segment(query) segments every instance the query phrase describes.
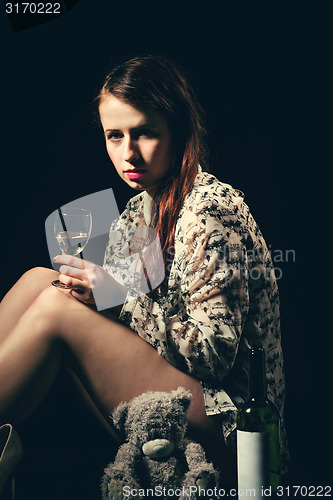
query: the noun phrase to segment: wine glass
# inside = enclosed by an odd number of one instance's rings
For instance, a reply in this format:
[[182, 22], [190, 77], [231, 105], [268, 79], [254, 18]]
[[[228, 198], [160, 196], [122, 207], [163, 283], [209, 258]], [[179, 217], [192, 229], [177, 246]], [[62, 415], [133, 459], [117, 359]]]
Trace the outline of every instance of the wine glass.
[[[64, 210], [58, 209], [55, 215], [54, 226], [54, 234], [62, 253], [75, 256], [81, 253], [87, 244], [91, 234], [92, 224], [92, 215], [90, 211], [84, 209], [72, 207], [67, 207]], [[58, 280], [52, 281], [52, 285], [61, 288], [70, 288]]]

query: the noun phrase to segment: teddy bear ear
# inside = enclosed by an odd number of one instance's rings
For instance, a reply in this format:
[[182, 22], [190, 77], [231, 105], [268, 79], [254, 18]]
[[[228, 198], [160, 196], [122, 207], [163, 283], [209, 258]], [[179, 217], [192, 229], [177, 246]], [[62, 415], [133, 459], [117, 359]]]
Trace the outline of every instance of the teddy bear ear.
[[128, 403], [126, 402], [121, 402], [115, 409], [112, 414], [112, 419], [114, 424], [116, 428], [122, 431], [124, 431], [124, 427], [126, 420], [128, 412]]
[[182, 387], [180, 387], [176, 390], [172, 391], [173, 398], [178, 401], [184, 410], [185, 411], [187, 411], [191, 403], [193, 396], [191, 392], [186, 390]]

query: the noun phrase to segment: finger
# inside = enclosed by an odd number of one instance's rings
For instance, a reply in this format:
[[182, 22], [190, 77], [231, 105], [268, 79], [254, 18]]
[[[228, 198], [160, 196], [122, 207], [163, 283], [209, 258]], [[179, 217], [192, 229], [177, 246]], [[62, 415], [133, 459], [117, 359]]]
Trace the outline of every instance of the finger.
[[56, 263], [64, 264], [80, 269], [85, 269], [85, 262], [83, 259], [73, 256], [65, 254], [62, 254], [55, 257], [54, 257], [53, 261]]
[[77, 288], [77, 289], [85, 291], [87, 288], [86, 284], [81, 280], [65, 274], [60, 274], [58, 279], [68, 287], [71, 288]]
[[78, 300], [79, 300], [82, 302], [89, 303], [91, 302], [90, 297], [90, 296], [88, 293], [81, 291], [77, 289], [72, 289], [70, 292], [71, 295]]
[[78, 269], [74, 267], [71, 267], [67, 265], [63, 265], [59, 268], [59, 272], [64, 275], [71, 276], [74, 278], [79, 279], [82, 281], [87, 278], [86, 273], [84, 270]]

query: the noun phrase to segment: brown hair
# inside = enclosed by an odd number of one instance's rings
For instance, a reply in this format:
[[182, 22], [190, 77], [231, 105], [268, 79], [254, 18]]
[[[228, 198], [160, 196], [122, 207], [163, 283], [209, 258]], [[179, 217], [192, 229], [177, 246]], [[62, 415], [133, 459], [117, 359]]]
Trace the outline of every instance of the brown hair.
[[151, 109], [163, 115], [168, 124], [174, 152], [174, 160], [167, 179], [159, 188], [155, 194], [152, 206], [152, 224], [156, 230], [160, 240], [165, 264], [168, 259], [169, 249], [173, 248], [176, 224], [178, 217], [186, 196], [191, 189], [198, 171], [199, 162], [204, 169], [206, 165], [205, 129], [202, 110], [198, 102], [184, 70], [164, 56], [148, 55], [131, 58], [119, 64], [109, 73], [97, 98], [98, 105], [102, 102], [104, 97], [111, 94], [121, 100], [139, 109]]

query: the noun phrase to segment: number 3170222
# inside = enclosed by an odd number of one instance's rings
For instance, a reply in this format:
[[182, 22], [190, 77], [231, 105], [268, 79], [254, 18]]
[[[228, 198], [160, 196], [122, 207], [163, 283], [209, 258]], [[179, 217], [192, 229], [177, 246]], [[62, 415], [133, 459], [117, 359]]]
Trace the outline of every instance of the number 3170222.
[[18, 3], [6, 3], [6, 13], [9, 14], [61, 14], [61, 7], [60, 3], [43, 3], [23, 2]]

